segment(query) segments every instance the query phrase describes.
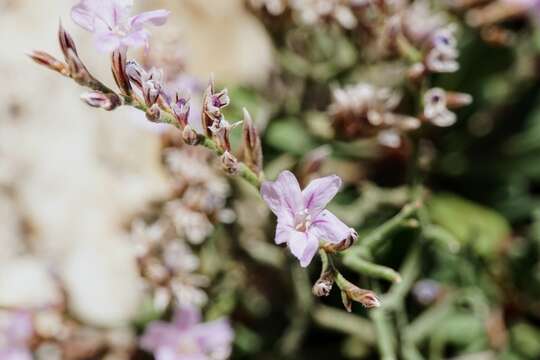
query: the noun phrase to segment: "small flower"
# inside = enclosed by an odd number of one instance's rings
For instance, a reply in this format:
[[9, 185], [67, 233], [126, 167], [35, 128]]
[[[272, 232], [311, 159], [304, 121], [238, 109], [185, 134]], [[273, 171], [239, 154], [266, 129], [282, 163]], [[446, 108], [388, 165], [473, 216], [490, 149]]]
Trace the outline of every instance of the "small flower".
[[199, 310], [193, 307], [185, 307], [176, 312], [172, 322], [168, 323], [160, 321], [155, 321], [150, 324], [140, 342], [142, 348], [153, 353], [157, 360], [186, 360], [190, 359], [205, 360], [226, 360], [230, 355], [234, 333], [228, 321], [224, 319], [215, 320], [210, 322], [202, 323]]
[[448, 110], [447, 105], [447, 98], [446, 93], [443, 89], [439, 88], [432, 88], [427, 91], [424, 95], [424, 116], [431, 122], [435, 125], [442, 127], [447, 127], [453, 125], [456, 121], [456, 115], [452, 112]]
[[165, 23], [170, 12], [164, 9], [146, 12], [130, 17], [133, 4], [133, 0], [80, 0], [80, 2], [72, 8], [71, 16], [74, 22], [86, 30], [93, 33], [96, 46], [100, 51], [106, 52], [110, 52], [120, 48], [148, 46], [149, 32], [145, 29], [145, 25], [152, 25], [159, 26]]
[[275, 182], [264, 182], [261, 189], [261, 195], [272, 211], [278, 217], [275, 240], [276, 244], [286, 243], [295, 257], [299, 258], [301, 267], [307, 267], [317, 251], [321, 241], [337, 244], [350, 237], [352, 230], [329, 211], [324, 209], [330, 200], [335, 196], [341, 185], [341, 179], [335, 175], [313, 180], [302, 192], [295, 176], [289, 171], [285, 171], [280, 174]]
[[216, 120], [221, 120], [223, 116], [222, 113], [222, 108], [226, 107], [230, 102], [227, 89], [223, 89], [222, 91], [218, 92], [215, 91], [215, 85], [214, 80], [212, 77], [208, 86], [204, 93], [203, 104], [203, 110], [201, 114], [201, 123], [206, 135], [210, 135], [210, 129], [214, 124]]
[[177, 92], [173, 103], [171, 106], [174, 115], [182, 129], [189, 125], [188, 124], [190, 110], [190, 101], [189, 96], [186, 96]]
[[335, 281], [333, 271], [324, 271], [314, 285], [312, 289], [313, 294], [318, 297], [328, 296], [329, 295]]

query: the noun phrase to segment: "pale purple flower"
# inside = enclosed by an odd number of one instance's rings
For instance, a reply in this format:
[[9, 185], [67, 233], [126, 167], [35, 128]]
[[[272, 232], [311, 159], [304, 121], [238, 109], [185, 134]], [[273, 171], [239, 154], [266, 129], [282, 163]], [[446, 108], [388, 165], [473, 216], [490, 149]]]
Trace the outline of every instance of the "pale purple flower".
[[234, 334], [232, 329], [227, 320], [223, 319], [202, 323], [200, 311], [194, 307], [185, 307], [177, 311], [172, 322], [168, 323], [161, 321], [156, 321], [150, 324], [140, 341], [141, 347], [145, 350], [152, 352], [157, 360], [222, 360], [226, 359], [230, 356]]
[[165, 23], [170, 12], [163, 9], [145, 12], [135, 16], [131, 16], [131, 12], [133, 5], [133, 0], [80, 0], [78, 4], [73, 7], [71, 14], [74, 22], [88, 31], [93, 32], [96, 45], [99, 50], [105, 52], [111, 52], [118, 48], [137, 47], [148, 46], [149, 32], [145, 29], [145, 25], [152, 25], [159, 26]]
[[12, 312], [7, 312], [0, 314], [0, 359], [5, 360], [32, 360], [32, 355], [28, 347], [28, 344], [33, 334], [33, 330], [32, 317], [30, 313], [23, 311], [16, 311]]
[[276, 244], [287, 244], [294, 256], [298, 258], [302, 267], [308, 266], [319, 248], [319, 244], [324, 241], [335, 244], [342, 242], [352, 236], [356, 237], [356, 232], [341, 221], [329, 211], [324, 208], [336, 194], [342, 183], [341, 179], [336, 175], [315, 179], [302, 191], [296, 178], [290, 171], [283, 171], [274, 182], [263, 182], [261, 189], [261, 195], [272, 211], [278, 217], [275, 240]]

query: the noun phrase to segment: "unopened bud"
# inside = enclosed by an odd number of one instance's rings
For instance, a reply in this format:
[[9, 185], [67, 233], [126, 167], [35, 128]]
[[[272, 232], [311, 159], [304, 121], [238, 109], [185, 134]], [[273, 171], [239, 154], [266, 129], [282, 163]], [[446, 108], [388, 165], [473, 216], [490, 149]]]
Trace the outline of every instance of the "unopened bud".
[[162, 89], [161, 85], [159, 82], [152, 80], [148, 80], [143, 83], [143, 95], [147, 106], [150, 106], [154, 105], [157, 101]]
[[350, 313], [352, 309], [352, 301], [358, 302], [368, 309], [380, 306], [380, 301], [377, 297], [375, 293], [372, 291], [360, 288], [350, 282], [338, 274], [338, 284], [341, 290], [342, 301], [345, 308]]
[[61, 23], [59, 25], [58, 38], [60, 46], [66, 60], [67, 62], [68, 55], [68, 51], [70, 50], [77, 54], [77, 50], [74, 42], [71, 36], [63, 27]]
[[312, 288], [312, 291], [315, 296], [319, 297], [328, 296], [330, 293], [333, 286], [334, 281], [334, 277], [333, 272], [329, 271], [324, 271], [321, 275]]
[[230, 175], [234, 175], [238, 174], [240, 166], [239, 162], [238, 162], [237, 158], [228, 151], [227, 152], [226, 150], [220, 158], [222, 166], [224, 170], [224, 171]]
[[262, 169], [263, 158], [261, 142], [256, 128], [253, 123], [252, 119], [248, 111], [244, 107], [243, 112], [244, 112], [243, 127], [243, 134], [244, 156], [244, 160], [251, 169], [257, 173], [259, 173]]
[[81, 95], [81, 99], [88, 105], [92, 107], [99, 108], [109, 111], [113, 110], [121, 104], [120, 98], [115, 94], [106, 94], [99, 92], [89, 92]]
[[146, 117], [149, 121], [154, 122], [158, 122], [161, 116], [161, 110], [158, 104], [154, 104], [146, 110]]
[[126, 51], [128, 51], [124, 48], [115, 50], [112, 55], [112, 71], [114, 79], [116, 83], [122, 94], [127, 95], [131, 95], [131, 87], [130, 82], [126, 73]]
[[455, 109], [463, 107], [471, 104], [473, 100], [472, 96], [469, 94], [457, 92], [453, 92], [447, 91], [446, 93], [446, 97], [447, 107], [450, 109]]
[[58, 60], [49, 54], [45, 52], [41, 51], [34, 51], [28, 55], [32, 60], [40, 65], [44, 66], [65, 76], [69, 76], [69, 72], [68, 68], [66, 64]]
[[199, 143], [200, 139], [199, 135], [197, 134], [195, 130], [190, 127], [192, 126], [186, 125], [183, 130], [182, 135], [183, 141], [188, 145], [196, 145]]
[[95, 82], [95, 81], [91, 74], [89, 73], [84, 64], [77, 54], [71, 49], [67, 49], [66, 60], [68, 66], [69, 72], [69, 76], [82, 86], [87, 86]]

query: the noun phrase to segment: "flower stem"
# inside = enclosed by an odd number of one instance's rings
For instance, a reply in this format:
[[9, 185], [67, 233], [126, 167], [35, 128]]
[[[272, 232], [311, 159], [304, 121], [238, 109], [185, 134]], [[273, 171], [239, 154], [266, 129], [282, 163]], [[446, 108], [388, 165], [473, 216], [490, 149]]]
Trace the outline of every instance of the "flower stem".
[[399, 273], [392, 269], [381, 265], [378, 265], [363, 259], [356, 254], [351, 252], [344, 254], [343, 260], [343, 264], [351, 269], [360, 273], [371, 277], [378, 278], [386, 280], [393, 282], [400, 282], [401, 280]]

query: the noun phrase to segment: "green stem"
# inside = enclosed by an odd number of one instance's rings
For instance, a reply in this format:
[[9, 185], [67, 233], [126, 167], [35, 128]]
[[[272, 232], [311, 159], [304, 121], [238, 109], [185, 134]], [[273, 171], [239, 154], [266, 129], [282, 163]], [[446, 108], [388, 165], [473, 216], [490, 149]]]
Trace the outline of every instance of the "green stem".
[[377, 334], [376, 336], [377, 340], [378, 349], [380, 354], [380, 358], [384, 360], [395, 360], [397, 359], [395, 347], [395, 336], [392, 325], [388, 319], [389, 315], [384, 309], [379, 308], [370, 312], [370, 317], [374, 323]]
[[361, 258], [356, 254], [351, 252], [344, 255], [343, 260], [343, 264], [351, 269], [360, 273], [371, 277], [378, 278], [386, 280], [393, 282], [400, 282], [401, 280], [400, 274], [391, 268], [380, 265], [375, 264]]
[[[244, 163], [240, 162], [240, 166], [238, 175], [257, 189], [259, 189], [261, 185], [261, 178]], [[225, 152], [216, 142], [206, 135], [199, 134], [199, 144], [213, 152], [219, 157]], [[180, 129], [180, 125], [173, 114], [167, 111], [162, 111], [159, 122], [168, 124]], [[146, 113], [148, 108], [145, 104], [132, 98], [123, 97], [127, 106], [131, 106]]]
[[415, 213], [420, 207], [420, 202], [405, 205], [399, 213], [374, 230], [370, 233], [362, 240], [362, 244], [359, 248], [364, 248], [368, 253], [372, 253], [394, 230], [401, 226], [404, 221]]

